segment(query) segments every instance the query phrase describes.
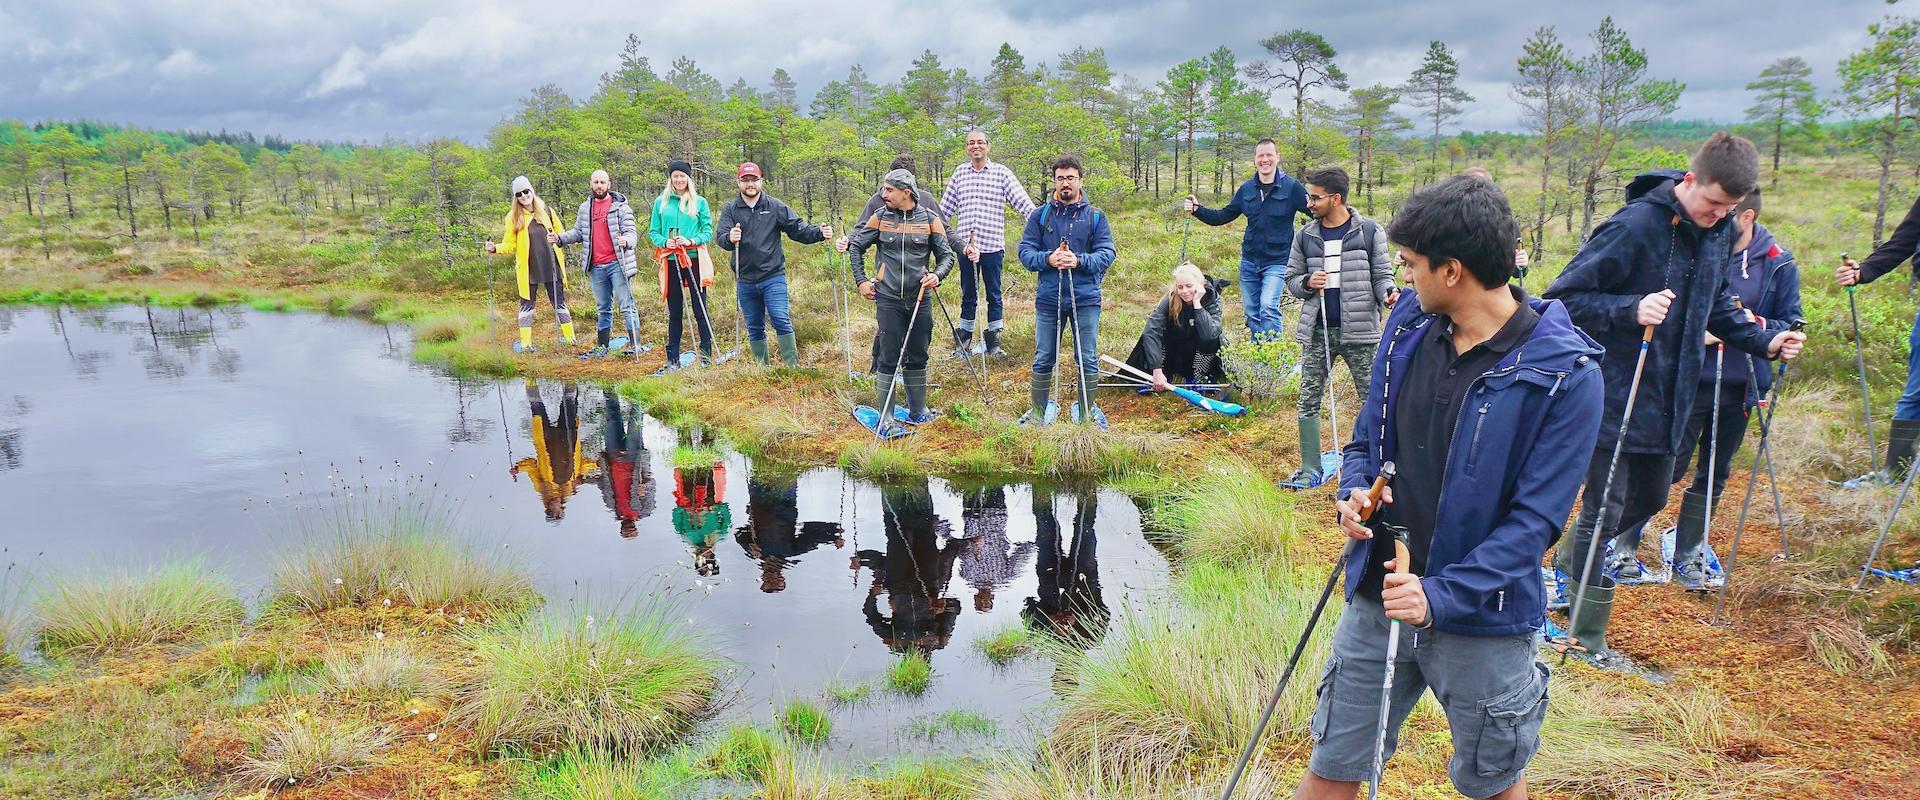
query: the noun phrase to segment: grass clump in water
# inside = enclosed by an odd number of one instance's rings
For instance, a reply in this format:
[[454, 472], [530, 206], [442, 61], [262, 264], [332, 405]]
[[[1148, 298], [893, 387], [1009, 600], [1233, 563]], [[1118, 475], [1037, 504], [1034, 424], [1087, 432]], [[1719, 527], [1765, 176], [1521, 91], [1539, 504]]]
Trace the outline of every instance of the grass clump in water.
[[90, 578], [56, 582], [39, 603], [39, 645], [50, 654], [78, 653], [93, 654], [155, 643], [197, 641], [228, 632], [244, 621], [244, 608], [225, 579], [209, 574], [200, 564], [190, 562], [163, 567], [141, 574], [126, 571]]
[[788, 735], [799, 741], [811, 744], [823, 743], [829, 738], [832, 728], [832, 720], [821, 707], [809, 701], [803, 700], [796, 700], [789, 703], [781, 715], [781, 727]]
[[930, 663], [927, 656], [916, 650], [907, 653], [888, 668], [884, 681], [890, 689], [898, 693], [916, 696], [924, 693], [930, 686], [932, 674]]
[[1207, 480], [1191, 482], [1175, 492], [1170, 500], [1154, 509], [1154, 527], [1168, 532], [1183, 556], [1192, 561], [1213, 560], [1222, 563], [1237, 563], [1256, 558], [1287, 569], [1302, 562], [1304, 537], [1298, 514], [1293, 511], [1294, 500], [1257, 471], [1242, 464], [1232, 464]]
[[240, 776], [258, 785], [280, 789], [319, 778], [323, 780], [360, 771], [378, 764], [381, 752], [393, 744], [395, 737], [381, 729], [365, 725], [331, 724], [290, 716], [274, 721], [266, 731], [256, 753], [246, 757], [241, 761]]
[[508, 613], [535, 605], [539, 599], [528, 573], [495, 552], [485, 552], [458, 539], [446, 518], [424, 510], [374, 510], [339, 511], [320, 528], [307, 527], [304, 545], [281, 559], [271, 574], [269, 591], [275, 605], [310, 612], [392, 600], [423, 608], [456, 606]]
[[680, 445], [673, 450], [672, 463], [676, 469], [709, 469], [724, 460], [724, 453], [716, 447], [705, 445]]
[[998, 724], [993, 718], [962, 709], [951, 709], [938, 714], [913, 720], [907, 726], [907, 732], [911, 735], [931, 740], [943, 734], [950, 734], [978, 737], [993, 736], [998, 730]]
[[781, 744], [774, 736], [761, 728], [744, 723], [733, 725], [713, 747], [707, 760], [717, 774], [737, 780], [758, 782], [764, 780], [772, 765], [782, 754]]
[[448, 718], [475, 731], [474, 748], [481, 753], [507, 751], [543, 753], [570, 746], [649, 749], [669, 741], [707, 709], [718, 685], [714, 674], [720, 663], [680, 626], [673, 625], [663, 607], [650, 606], [600, 619], [588, 615], [548, 613], [489, 627], [469, 637], [479, 663], [475, 684], [458, 695]]
[[869, 683], [845, 684], [835, 682], [826, 686], [823, 693], [831, 706], [848, 706], [862, 702], [871, 695], [873, 688]]
[[996, 666], [1004, 666], [1031, 651], [1030, 633], [1025, 626], [1016, 624], [1008, 626], [995, 633], [977, 640], [974, 645]]
[[452, 342], [460, 338], [464, 329], [464, 322], [456, 317], [442, 316], [425, 320], [412, 327], [417, 340], [434, 343]]
[[520, 796], [542, 800], [651, 800], [686, 797], [694, 786], [711, 775], [697, 754], [682, 748], [659, 758], [649, 758], [640, 753], [614, 754], [587, 748], [572, 748], [551, 759], [541, 762], [523, 774], [520, 783]]
[[839, 465], [855, 475], [872, 479], [884, 480], [911, 476], [922, 470], [911, 453], [899, 446], [890, 446], [877, 441], [865, 441], [847, 445], [840, 454]]

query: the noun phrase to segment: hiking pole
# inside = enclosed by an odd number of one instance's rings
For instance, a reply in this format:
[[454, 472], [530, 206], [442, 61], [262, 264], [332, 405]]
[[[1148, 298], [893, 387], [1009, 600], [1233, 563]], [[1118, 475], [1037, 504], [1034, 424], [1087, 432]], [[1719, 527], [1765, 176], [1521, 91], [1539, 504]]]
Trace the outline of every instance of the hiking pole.
[[[840, 267], [833, 264], [830, 257], [829, 264], [834, 274], [836, 290], [836, 309], [840, 316], [843, 351], [846, 360], [847, 370], [846, 375], [850, 381], [854, 376], [853, 363], [851, 357], [851, 288], [848, 284], [849, 275], [842, 273]], [[842, 258], [850, 274], [850, 253], [843, 253]], [[851, 230], [843, 233], [843, 237], [851, 236]], [[845, 220], [841, 217], [840, 221], [844, 224]]]
[[[688, 290], [692, 298], [693, 305], [696, 309], [696, 331], [707, 345], [710, 352], [717, 351], [717, 338], [714, 334], [709, 305], [705, 301], [705, 288], [700, 277], [689, 262], [699, 259], [695, 256], [683, 260], [681, 266], [688, 280]], [[710, 356], [707, 366], [711, 366], [725, 360], [716, 354]], [[731, 358], [732, 353], [726, 357]]]
[[911, 341], [912, 331], [918, 316], [919, 309], [926, 294], [926, 287], [922, 284], [902, 335], [903, 341], [895, 363], [894, 381], [890, 381], [882, 406], [878, 411], [883, 415], [875, 424], [875, 435], [877, 439], [882, 437], [881, 431], [884, 430], [885, 423], [890, 419], [892, 400], [895, 388], [901, 382], [900, 375], [905, 354]]
[[[1733, 570], [1737, 564], [1738, 548], [1745, 525], [1762, 459], [1766, 460], [1771, 481], [1778, 483], [1773, 477], [1769, 447], [1770, 428], [1773, 416], [1772, 401], [1777, 395], [1780, 382], [1784, 377], [1785, 362], [1782, 362], [1780, 370], [1766, 397], [1761, 400], [1761, 438], [1757, 446], [1739, 519], [1728, 556], [1714, 611], [1709, 624], [1717, 626], [1721, 618]], [[1783, 554], [1787, 552], [1788, 546], [1783, 515], [1780, 511], [1776, 484], [1775, 491], [1777, 521], [1782, 533]], [[1795, 320], [1789, 330], [1800, 330], [1804, 328], [1804, 320]], [[1751, 385], [1754, 370], [1749, 357], [1748, 365]]]
[[1188, 241], [1193, 217], [1191, 213], [1187, 213], [1182, 233], [1180, 263], [1183, 264], [1187, 263], [1188, 257]]
[[[1384, 769], [1384, 750], [1390, 713], [1390, 702], [1400, 637], [1400, 627], [1406, 623], [1390, 619], [1388, 627], [1389, 632], [1379, 713], [1373, 756], [1370, 786], [1368, 796], [1369, 800], [1377, 800], [1379, 788]], [[1390, 530], [1395, 556], [1393, 574], [1411, 575], [1410, 554], [1406, 541], [1406, 533], [1404, 529], [1396, 527]]]
[[[1717, 474], [1720, 411], [1721, 407], [1721, 386], [1724, 376], [1725, 341], [1715, 337], [1715, 372], [1712, 387], [1711, 410], [1708, 431], [1708, 460], [1705, 485], [1705, 511], [1701, 536], [1703, 550], [1709, 546], [1711, 527], [1715, 505], [1715, 486]], [[1743, 310], [1739, 295], [1733, 295], [1732, 299], [1736, 310]], [[1729, 559], [1737, 557], [1737, 552], [1729, 552]], [[1702, 570], [1703, 580], [1705, 576], [1705, 566], [1703, 558]], [[1737, 550], [1737, 540], [1732, 546]], [[1725, 583], [1723, 572], [1722, 587]]]
[[1656, 326], [1651, 324], [1643, 326], [1643, 334], [1630, 384], [1620, 426], [1598, 500], [1599, 505], [1584, 559], [1578, 569], [1578, 585], [1569, 613], [1569, 624], [1564, 642], [1554, 643], [1553, 647], [1560, 652], [1562, 665], [1574, 649], [1582, 649], [1574, 633], [1581, 612], [1584, 608], [1588, 585], [1601, 576], [1593, 567], [1602, 533], [1606, 528], [1608, 497], [1616, 473]]
[[1871, 564], [1875, 561], [1906, 498], [1912, 487], [1916, 473], [1920, 475], [1920, 469], [1910, 466], [1906, 477], [1901, 484], [1901, 488], [1881, 530], [1872, 547], [1865, 562], [1861, 566], [1860, 573], [1853, 588], [1857, 590], [1861, 589], [1871, 569]]
[[[1320, 308], [1320, 321], [1323, 332], [1323, 343], [1325, 347], [1324, 361], [1326, 366], [1326, 373], [1324, 395], [1327, 405], [1331, 439], [1336, 451], [1340, 448], [1337, 416], [1336, 393], [1334, 381], [1334, 360], [1331, 342], [1331, 333], [1324, 286], [1318, 293], [1318, 300]], [[1314, 445], [1317, 450], [1320, 442], [1316, 441]], [[1336, 479], [1340, 468], [1336, 467]], [[1320, 459], [1320, 454], [1316, 453], [1316, 459]]]
[[[1878, 470], [1877, 459], [1878, 450], [1874, 435], [1871, 414], [1871, 403], [1867, 376], [1864, 364], [1863, 344], [1855, 294], [1856, 285], [1849, 284], [1846, 288], [1848, 298], [1853, 336], [1856, 353], [1856, 364], [1863, 406], [1863, 419], [1869, 444], [1869, 474]], [[1841, 256], [1843, 265], [1855, 268], [1856, 264], [1844, 251]]]
[[[1334, 588], [1347, 563], [1362, 540], [1350, 538], [1337, 559], [1309, 616], [1278, 683], [1271, 694], [1251, 736], [1238, 761], [1221, 796], [1221, 800], [1230, 800], [1261, 739], [1275, 709], [1291, 679]], [[1394, 462], [1383, 463], [1381, 471], [1364, 495], [1370, 502], [1357, 512], [1362, 522], [1369, 520], [1380, 506], [1381, 494], [1395, 474]]]
[[[976, 370], [970, 352], [964, 360], [970, 372], [978, 379], [983, 405], [990, 406], [991, 402], [988, 393], [988, 380], [984, 366]], [[951, 329], [953, 329], [953, 319], [944, 303], [943, 299], [939, 292], [940, 287], [936, 286], [933, 295], [935, 297], [937, 306]]]
[[[1093, 407], [1090, 397], [1090, 390], [1087, 386], [1083, 360], [1078, 348], [1081, 338], [1077, 317], [1077, 293], [1072, 284], [1071, 269], [1060, 275], [1061, 282], [1065, 284], [1069, 302], [1067, 311], [1073, 336], [1073, 352], [1076, 369], [1076, 386], [1081, 412], [1084, 418], [1080, 421], [1084, 424], [1093, 424]], [[1068, 252], [1067, 240], [1063, 237], [1058, 248], [1061, 252]], [[1071, 231], [1070, 223], [1069, 236]]]

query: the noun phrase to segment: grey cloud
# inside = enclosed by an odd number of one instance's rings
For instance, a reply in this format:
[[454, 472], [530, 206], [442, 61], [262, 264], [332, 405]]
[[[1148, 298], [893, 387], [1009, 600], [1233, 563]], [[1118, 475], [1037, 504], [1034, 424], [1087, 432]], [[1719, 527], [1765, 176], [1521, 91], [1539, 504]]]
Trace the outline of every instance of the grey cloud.
[[1076, 46], [1103, 47], [1117, 71], [1149, 84], [1174, 64], [1225, 44], [1244, 61], [1260, 57], [1259, 39], [1293, 26], [1318, 30], [1334, 44], [1355, 85], [1400, 82], [1419, 60], [1430, 38], [1447, 42], [1461, 63], [1466, 87], [1476, 96], [1459, 125], [1476, 130], [1517, 128], [1517, 113], [1506, 91], [1522, 41], [1534, 28], [1552, 24], [1577, 53], [1587, 51], [1587, 34], [1607, 12], [1650, 54], [1652, 74], [1688, 84], [1678, 116], [1736, 121], [1749, 101], [1743, 85], [1775, 58], [1798, 54], [1814, 66], [1816, 83], [1831, 90], [1835, 61], [1866, 42], [1865, 26], [1891, 10], [1879, 0], [1836, 0], [1821, 7], [1775, 0], [1730, 4], [1638, 2], [1610, 9], [1510, 0], [1488, 3], [1347, 2], [1308, 6], [1262, 2], [1201, 3], [1182, 0], [1073, 0], [1044, 4], [1020, 0], [929, 0], [914, 5], [721, 1], [700, 4], [590, 0], [558, 13], [500, 0], [267, 4], [236, 2], [109, 3], [92, 1], [0, 7], [0, 117], [30, 119], [87, 117], [165, 128], [241, 128], [302, 138], [369, 140], [453, 135], [477, 142], [537, 84], [554, 83], [578, 97], [592, 93], [598, 75], [612, 68], [627, 32], [639, 32], [656, 69], [664, 72], [675, 56], [688, 55], [727, 85], [737, 77], [762, 87], [776, 66], [793, 73], [803, 98], [859, 61], [876, 81], [896, 80], [925, 48], [937, 52], [945, 65], [983, 75], [1001, 41], [1011, 42], [1033, 66]]

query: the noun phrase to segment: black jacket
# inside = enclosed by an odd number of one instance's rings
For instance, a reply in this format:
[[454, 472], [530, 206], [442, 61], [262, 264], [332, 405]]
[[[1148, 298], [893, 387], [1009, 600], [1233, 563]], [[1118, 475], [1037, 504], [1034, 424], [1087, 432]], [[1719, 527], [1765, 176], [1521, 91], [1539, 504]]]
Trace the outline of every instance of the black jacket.
[[1860, 265], [1860, 283], [1868, 283], [1887, 273], [1891, 272], [1910, 259], [1914, 259], [1916, 270], [1920, 270], [1920, 258], [1915, 258], [1920, 252], [1920, 198], [1917, 198], [1913, 206], [1896, 228], [1891, 237], [1874, 250]]
[[1637, 306], [1643, 297], [1670, 287], [1677, 294], [1666, 320], [1655, 329], [1624, 447], [1625, 452], [1677, 455], [1697, 386], [1704, 354], [1704, 333], [1710, 331], [1736, 349], [1765, 358], [1773, 334], [1736, 309], [1726, 286], [1737, 229], [1729, 218], [1708, 229], [1700, 229], [1690, 219], [1673, 191], [1684, 173], [1665, 171], [1640, 175], [1627, 187], [1627, 204], [1601, 224], [1543, 296], [1562, 301], [1574, 323], [1604, 348], [1605, 411], [1597, 447], [1611, 448], [1618, 433], [1644, 331], [1637, 321]]
[[1142, 369], [1147, 372], [1164, 367], [1165, 341], [1169, 336], [1186, 336], [1200, 343], [1217, 343], [1221, 340], [1224, 311], [1218, 284], [1209, 276], [1203, 283], [1203, 293], [1199, 305], [1185, 307], [1177, 328], [1171, 314], [1171, 294], [1162, 298], [1149, 317], [1140, 340], [1143, 358], [1146, 365]]
[[[720, 210], [714, 229], [716, 242], [721, 248], [735, 253], [733, 261], [737, 280], [744, 283], [757, 283], [784, 273], [784, 255], [780, 240], [782, 232], [800, 244], [815, 244], [825, 239], [819, 226], [806, 223], [786, 204], [771, 196], [763, 193], [756, 204], [751, 207], [738, 195]], [[731, 242], [728, 233], [735, 224], [742, 226], [742, 237], [737, 246]]]
[[918, 296], [923, 275], [930, 271], [944, 281], [957, 260], [949, 242], [948, 233], [937, 212], [937, 207], [919, 204], [904, 213], [884, 206], [862, 222], [850, 233], [847, 252], [850, 268], [856, 285], [869, 280], [865, 268], [866, 248], [877, 246], [875, 253], [877, 293], [891, 298], [909, 301]]

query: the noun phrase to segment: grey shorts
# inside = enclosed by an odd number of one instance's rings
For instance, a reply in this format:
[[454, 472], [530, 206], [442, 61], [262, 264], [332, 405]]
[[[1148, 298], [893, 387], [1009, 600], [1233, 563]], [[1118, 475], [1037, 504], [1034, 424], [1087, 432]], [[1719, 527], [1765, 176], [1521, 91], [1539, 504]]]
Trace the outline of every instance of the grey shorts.
[[[1445, 713], [1455, 749], [1447, 771], [1456, 790], [1467, 797], [1485, 798], [1505, 790], [1517, 781], [1539, 746], [1539, 731], [1547, 710], [1549, 670], [1536, 660], [1536, 636], [1472, 637], [1430, 630], [1417, 632], [1402, 624], [1390, 702], [1385, 756], [1390, 757], [1396, 748], [1398, 731], [1424, 691], [1431, 686]], [[1356, 595], [1338, 621], [1311, 724], [1314, 747], [1309, 767], [1317, 776], [1334, 781], [1369, 781], [1382, 692], [1389, 621], [1380, 603]]]

